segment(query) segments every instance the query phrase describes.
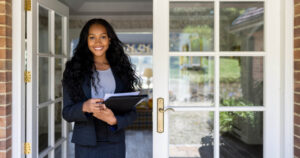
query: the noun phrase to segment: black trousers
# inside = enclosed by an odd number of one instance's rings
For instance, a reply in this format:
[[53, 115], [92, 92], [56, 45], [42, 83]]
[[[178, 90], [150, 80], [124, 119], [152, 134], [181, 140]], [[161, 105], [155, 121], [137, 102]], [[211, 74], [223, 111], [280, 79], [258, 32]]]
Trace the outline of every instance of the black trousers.
[[75, 158], [125, 158], [126, 153], [125, 146], [125, 141], [121, 142], [98, 142], [96, 146], [85, 146], [77, 144], [75, 144]]

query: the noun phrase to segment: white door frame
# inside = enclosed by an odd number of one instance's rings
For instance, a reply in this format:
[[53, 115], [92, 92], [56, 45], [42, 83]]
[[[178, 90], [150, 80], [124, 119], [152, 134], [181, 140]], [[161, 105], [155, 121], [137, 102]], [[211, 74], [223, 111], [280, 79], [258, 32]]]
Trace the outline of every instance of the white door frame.
[[[293, 93], [291, 82], [291, 73], [293, 69], [292, 64], [286, 65], [285, 72], [288, 76], [282, 80], [281, 76], [283, 71], [281, 64], [273, 64], [276, 63], [282, 63], [282, 51], [285, 50], [285, 63], [287, 62], [292, 63], [292, 45], [291, 34], [292, 30], [291, 24], [291, 10], [287, 10], [283, 20], [281, 15], [282, 4], [285, 3], [284, 0], [255, 0], [265, 3], [265, 17], [265, 23], [264, 27], [266, 28], [264, 33], [265, 45], [264, 64], [264, 106], [262, 108], [264, 112], [264, 157], [278, 158], [287, 155], [291, 155], [291, 147], [289, 143], [291, 142], [291, 136], [287, 135], [292, 133], [291, 123], [287, 124], [283, 124], [284, 121], [289, 122], [294, 114], [291, 114], [292, 104], [291, 94]], [[168, 90], [166, 85], [168, 85], [168, 76], [169, 56], [165, 53], [169, 53], [169, 34], [169, 0], [155, 0], [153, 2], [153, 65], [154, 73], [153, 81], [154, 85], [153, 104], [153, 157], [157, 158], [168, 157], [168, 134], [167, 136], [168, 130], [167, 113], [165, 113], [165, 120], [164, 124], [165, 128], [165, 132], [161, 134], [156, 133], [157, 124], [156, 120], [157, 114], [157, 98], [162, 97], [165, 101], [165, 108], [168, 108]], [[218, 26], [218, 21], [215, 24], [215, 45], [218, 46]], [[212, 0], [215, 4], [215, 8], [219, 8], [219, 1], [249, 1], [247, 0]], [[287, 108], [284, 117], [281, 112], [283, 104], [288, 102], [291, 107], [284, 106]], [[219, 151], [218, 149], [219, 143], [215, 141], [215, 157], [219, 157]], [[288, 33], [288, 41], [282, 43], [282, 35], [286, 36], [286, 33]], [[286, 9], [289, 9], [294, 6], [291, 2], [287, 4]], [[215, 18], [218, 19], [218, 10], [215, 10]], [[286, 92], [279, 88], [284, 84]], [[282, 130], [282, 126], [289, 127], [286, 131]], [[219, 133], [215, 131], [215, 138], [219, 137]], [[285, 98], [281, 98], [282, 93], [286, 94]], [[196, 53], [185, 53], [187, 55], [192, 55]], [[216, 101], [218, 101], [218, 94], [216, 94]], [[287, 150], [283, 155], [283, 150]], [[271, 18], [273, 17], [280, 17], [282, 18]], [[282, 29], [291, 29], [288, 31]], [[221, 53], [220, 55], [225, 55], [225, 53]], [[218, 87], [218, 83], [214, 85]], [[218, 131], [218, 127], [214, 129]], [[170, 0], [171, 1], [179, 1], [177, 0]], [[286, 43], [286, 49], [284, 46]], [[183, 53], [177, 53], [182, 55]], [[282, 133], [284, 131], [284, 136]], [[282, 146], [281, 144], [285, 142]]]
[[23, 144], [25, 140], [25, 85], [24, 81], [25, 49], [25, 20], [24, 1], [12, 0], [12, 62], [12, 103], [12, 157], [18, 157], [23, 158], [24, 156], [23, 148]]
[[282, 0], [281, 3], [282, 14], [281, 19], [281, 27], [282, 35], [281, 42], [282, 46], [281, 51], [282, 60], [281, 58], [282, 65], [281, 82], [282, 88], [282, 92], [281, 97], [282, 95], [281, 109], [282, 113], [281, 130], [282, 128], [281, 135], [282, 140], [281, 153], [281, 158], [289, 158], [294, 157], [294, 0]]

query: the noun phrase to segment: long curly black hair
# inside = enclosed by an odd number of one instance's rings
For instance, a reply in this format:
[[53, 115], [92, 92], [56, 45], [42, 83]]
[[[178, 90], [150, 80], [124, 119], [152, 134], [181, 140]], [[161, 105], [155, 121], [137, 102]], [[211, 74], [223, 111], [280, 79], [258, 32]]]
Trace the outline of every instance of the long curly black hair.
[[[83, 92], [82, 85], [85, 80], [92, 81], [92, 85], [95, 89], [95, 79], [93, 78], [93, 74], [96, 70], [92, 53], [89, 49], [87, 40], [90, 27], [95, 24], [99, 24], [105, 27], [109, 38], [110, 38], [110, 44], [108, 49], [106, 52], [106, 57], [110, 65], [121, 80], [128, 91], [132, 91], [136, 88], [141, 88], [140, 78], [136, 75], [128, 56], [124, 52], [124, 45], [118, 38], [113, 28], [106, 20], [102, 19], [90, 19], [85, 25], [81, 31], [78, 44], [74, 51], [74, 55], [66, 64], [65, 70], [63, 74], [63, 78], [62, 82], [64, 89], [66, 89], [72, 100], [76, 102], [83, 100], [85, 96]], [[90, 82], [88, 82], [88, 83], [90, 87]]]

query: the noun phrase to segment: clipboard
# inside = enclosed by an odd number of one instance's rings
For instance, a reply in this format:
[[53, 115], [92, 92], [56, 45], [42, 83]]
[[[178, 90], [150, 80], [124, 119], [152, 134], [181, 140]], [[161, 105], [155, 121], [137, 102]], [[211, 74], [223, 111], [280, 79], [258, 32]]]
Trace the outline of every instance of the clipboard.
[[104, 104], [116, 114], [123, 114], [131, 111], [133, 107], [134, 107], [140, 102], [148, 97], [148, 95], [131, 95], [127, 96], [115, 96], [109, 97], [106, 101], [105, 99]]

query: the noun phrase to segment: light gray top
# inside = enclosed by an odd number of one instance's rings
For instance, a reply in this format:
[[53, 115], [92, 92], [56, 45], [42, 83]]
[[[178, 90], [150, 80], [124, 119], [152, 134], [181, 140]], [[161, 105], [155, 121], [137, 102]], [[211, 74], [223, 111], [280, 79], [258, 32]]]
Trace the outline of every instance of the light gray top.
[[[106, 70], [97, 70], [93, 75], [93, 76], [95, 80], [95, 85], [97, 89], [97, 94], [94, 88], [91, 83], [91, 97], [94, 98], [104, 98], [104, 95], [107, 93], [114, 93], [116, 87], [115, 80], [113, 74], [111, 70], [111, 68], [110, 68]], [[99, 80], [97, 79], [95, 75], [98, 75]]]

